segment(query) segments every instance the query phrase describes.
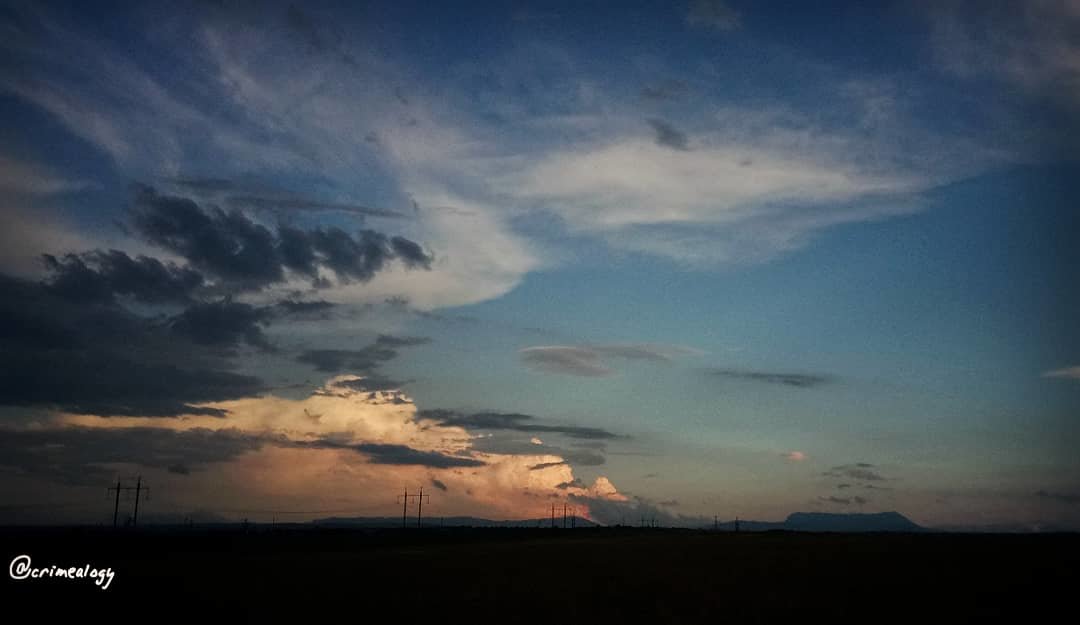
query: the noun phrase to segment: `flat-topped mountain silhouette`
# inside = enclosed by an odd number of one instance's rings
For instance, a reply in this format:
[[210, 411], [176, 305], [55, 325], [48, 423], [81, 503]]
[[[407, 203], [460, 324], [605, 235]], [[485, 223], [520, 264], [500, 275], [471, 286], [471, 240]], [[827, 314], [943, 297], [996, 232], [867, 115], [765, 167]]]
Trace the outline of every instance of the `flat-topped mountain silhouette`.
[[876, 513], [813, 513], [799, 512], [789, 515], [784, 522], [785, 529], [800, 531], [847, 532], [911, 532], [920, 531], [924, 529], [898, 512], [892, 511]]
[[[926, 530], [898, 512], [891, 511], [876, 513], [832, 513], [800, 512], [792, 513], [782, 522], [743, 520], [738, 521], [739, 530], [747, 531], [762, 531], [779, 530], [809, 532], [918, 532]], [[718, 525], [718, 530], [735, 531], [736, 521], [728, 521]]]

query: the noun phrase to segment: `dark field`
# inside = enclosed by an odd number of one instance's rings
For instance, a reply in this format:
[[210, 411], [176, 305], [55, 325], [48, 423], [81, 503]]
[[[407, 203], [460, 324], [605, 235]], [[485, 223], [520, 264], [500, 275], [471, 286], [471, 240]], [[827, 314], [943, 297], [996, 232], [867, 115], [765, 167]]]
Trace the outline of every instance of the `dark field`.
[[915, 535], [740, 533], [607, 528], [567, 530], [509, 529], [174, 531], [111, 532], [94, 529], [0, 530], [4, 567], [18, 554], [30, 554], [35, 568], [49, 565], [111, 567], [117, 572], [110, 588], [103, 591], [90, 580], [46, 579], [14, 581], [4, 572], [3, 606], [10, 617], [19, 604], [29, 607], [28, 622], [54, 622], [60, 612], [74, 612], [78, 622], [201, 622], [274, 621], [386, 623], [451, 622], [507, 623], [520, 622], [762, 623], [793, 619], [817, 622], [1072, 622], [1075, 601], [1080, 535]]

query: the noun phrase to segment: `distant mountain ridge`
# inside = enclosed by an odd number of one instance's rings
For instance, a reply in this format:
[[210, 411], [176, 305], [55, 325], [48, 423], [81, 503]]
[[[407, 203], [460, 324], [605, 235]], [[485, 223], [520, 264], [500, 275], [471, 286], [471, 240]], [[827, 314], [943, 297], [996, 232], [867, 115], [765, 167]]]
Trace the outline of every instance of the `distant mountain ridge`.
[[[897, 511], [874, 513], [832, 513], [798, 512], [790, 514], [784, 521], [778, 522], [743, 520], [738, 521], [738, 528], [742, 531], [754, 532], [777, 530], [808, 532], [921, 532], [926, 530]], [[551, 527], [551, 518], [541, 518], [518, 520], [495, 520], [463, 516], [449, 517], [430, 517], [423, 519], [423, 527], [467, 527], [522, 528]], [[323, 527], [365, 527], [370, 528], [401, 527], [402, 517], [331, 517], [312, 521], [312, 525]], [[598, 523], [579, 517], [566, 519], [566, 527], [599, 527]], [[728, 521], [714, 525], [705, 525], [704, 528], [715, 528], [724, 531], [736, 531], [736, 521]], [[406, 519], [406, 527], [415, 527], [415, 517]], [[563, 517], [555, 517], [555, 527], [563, 527]]]
[[[464, 516], [452, 517], [425, 517], [422, 521], [422, 527], [493, 527], [522, 528], [551, 527], [552, 522], [551, 518], [539, 518], [519, 520], [495, 520]], [[323, 527], [358, 527], [381, 528], [402, 527], [402, 517], [330, 517], [312, 521], [311, 524]], [[598, 523], [579, 517], [566, 517], [566, 527], [598, 527]], [[405, 522], [405, 527], [416, 527], [416, 517], [408, 517]], [[556, 527], [563, 527], [564, 521], [563, 516], [556, 516], [555, 521]]]
[[896, 511], [875, 513], [811, 513], [799, 512], [789, 515], [784, 522], [785, 528], [797, 531], [832, 532], [914, 532], [923, 531], [925, 529]]

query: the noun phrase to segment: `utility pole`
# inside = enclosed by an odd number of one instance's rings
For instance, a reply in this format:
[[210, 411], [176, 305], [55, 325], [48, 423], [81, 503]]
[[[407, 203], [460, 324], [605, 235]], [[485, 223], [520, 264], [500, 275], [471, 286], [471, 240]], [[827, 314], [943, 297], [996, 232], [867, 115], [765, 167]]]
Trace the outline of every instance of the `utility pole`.
[[122, 486], [121, 482], [118, 478], [116, 485], [108, 488], [107, 491], [116, 491], [114, 506], [114, 511], [113, 528], [117, 526], [119, 502], [121, 490], [126, 492], [135, 491], [135, 501], [132, 527], [137, 526], [138, 506], [139, 500], [144, 491], [149, 498], [149, 487], [141, 487], [141, 474], [137, 480], [137, 484], [135, 487], [127, 486]]
[[714, 531], [717, 531], [718, 529], [718, 515], [714, 515]]
[[115, 490], [116, 494], [114, 508], [113, 528], [115, 529], [117, 525], [118, 511], [119, 502], [121, 489], [121, 485], [119, 479], [118, 479], [115, 487], [108, 490]]
[[423, 499], [425, 496], [423, 493], [423, 488], [421, 487], [418, 496], [417, 494], [418, 502], [417, 529], [421, 527], [422, 509]]
[[137, 527], [138, 509], [139, 500], [141, 489], [141, 475], [137, 477], [136, 495], [133, 519], [133, 527]]
[[555, 520], [555, 505], [553, 502], [551, 510], [551, 526], [553, 529], [556, 527]]
[[418, 500], [417, 528], [421, 527], [422, 509], [422, 504], [425, 497], [430, 499], [430, 495], [424, 495], [422, 486], [418, 494], [409, 494], [407, 488], [404, 490], [404, 494], [399, 496], [401, 499], [403, 507], [402, 518], [402, 526], [403, 528], [407, 527], [407, 505], [410, 498], [414, 498]]

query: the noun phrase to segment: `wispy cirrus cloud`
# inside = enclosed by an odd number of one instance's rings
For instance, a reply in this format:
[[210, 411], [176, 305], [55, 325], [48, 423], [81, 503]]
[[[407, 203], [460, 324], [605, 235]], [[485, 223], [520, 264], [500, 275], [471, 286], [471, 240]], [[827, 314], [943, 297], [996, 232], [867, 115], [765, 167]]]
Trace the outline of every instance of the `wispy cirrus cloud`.
[[1042, 374], [1042, 377], [1049, 378], [1069, 379], [1074, 380], [1080, 380], [1080, 366], [1072, 366], [1059, 369], [1047, 371]]
[[[553, 433], [562, 434], [571, 438], [597, 440], [620, 438], [620, 435], [599, 428], [571, 425], [558, 425], [539, 422], [533, 416], [516, 413], [483, 412], [467, 414], [441, 409], [423, 410], [418, 416], [422, 419], [427, 419], [444, 426], [452, 426], [483, 430], [509, 430], [530, 433]], [[530, 440], [528, 445], [536, 445]]]
[[887, 478], [877, 471], [875, 465], [868, 463], [862, 462], [858, 463], [834, 466], [821, 475], [833, 478], [848, 478], [870, 482], [883, 481]]
[[708, 374], [717, 377], [801, 388], [806, 388], [820, 386], [831, 382], [833, 378], [827, 375], [786, 372], [780, 372], [727, 368], [713, 368], [707, 370]]
[[672, 361], [674, 357], [681, 355], [696, 355], [702, 352], [685, 346], [657, 344], [603, 344], [601, 345], [555, 345], [530, 347], [519, 350], [520, 359], [528, 367], [537, 371], [584, 377], [607, 377], [617, 373], [609, 363], [614, 360], [645, 361], [664, 363]]

